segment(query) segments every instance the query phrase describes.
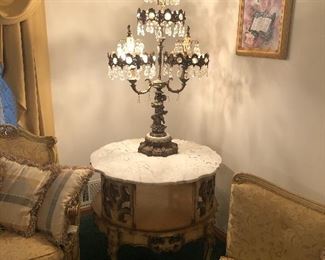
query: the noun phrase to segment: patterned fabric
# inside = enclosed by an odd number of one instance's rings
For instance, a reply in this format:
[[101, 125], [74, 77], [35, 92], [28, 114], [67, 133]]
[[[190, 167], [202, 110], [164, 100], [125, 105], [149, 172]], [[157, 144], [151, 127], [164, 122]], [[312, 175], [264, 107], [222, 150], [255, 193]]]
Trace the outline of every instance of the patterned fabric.
[[0, 169], [2, 169], [4, 176], [2, 188], [0, 192], [0, 224], [9, 230], [15, 231], [26, 237], [32, 236], [35, 230], [37, 212], [43, 200], [48, 187], [53, 180], [56, 174], [53, 169], [43, 169], [25, 164], [21, 164], [12, 160], [10, 160], [4, 157], [0, 157]]
[[51, 186], [47, 193], [44, 201], [40, 209], [38, 217], [37, 228], [42, 231], [50, 235], [53, 241], [59, 245], [66, 245], [68, 237], [67, 231], [69, 224], [69, 220], [66, 213], [68, 208], [77, 197], [78, 200], [83, 185], [87, 183], [93, 172], [91, 169], [85, 168], [79, 169], [63, 168]]
[[294, 260], [320, 259], [321, 252], [325, 244], [325, 206], [314, 203], [287, 192], [259, 178], [245, 174], [239, 174], [234, 177], [234, 182], [232, 186], [230, 211], [230, 215], [228, 224], [227, 247], [227, 256], [233, 257], [237, 260], [255, 260], [260, 259], [267, 260], [272, 259], [283, 260], [296, 259]]
[[17, 107], [15, 98], [11, 90], [11, 89], [3, 78], [3, 68], [1, 64], [0, 67], [0, 123], [3, 124], [10, 124], [16, 126], [17, 126]]
[[6, 232], [0, 233], [0, 259], [7, 260], [24, 260], [28, 259], [39, 260], [62, 260], [64, 256], [63, 251], [57, 247], [47, 240], [46, 236], [38, 233], [27, 239], [13, 233], [4, 231]]

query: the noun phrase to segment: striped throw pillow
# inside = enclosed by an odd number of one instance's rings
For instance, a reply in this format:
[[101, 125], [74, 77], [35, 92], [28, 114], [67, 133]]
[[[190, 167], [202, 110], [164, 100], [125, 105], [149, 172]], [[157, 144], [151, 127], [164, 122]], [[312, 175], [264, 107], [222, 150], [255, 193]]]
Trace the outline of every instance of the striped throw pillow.
[[0, 225], [9, 230], [14, 231], [26, 237], [30, 237], [34, 234], [37, 220], [37, 213], [44, 198], [46, 192], [52, 182], [56, 176], [56, 169], [53, 167], [40, 167], [26, 161], [22, 161], [11, 157], [10, 158], [2, 157], [0, 159], [0, 167], [3, 177], [2, 187], [0, 191]]
[[49, 235], [52, 241], [59, 245], [66, 245], [68, 242], [68, 235], [67, 233], [69, 225], [69, 219], [66, 213], [68, 207], [72, 204], [74, 200], [79, 198], [83, 185], [86, 184], [93, 173], [93, 170], [89, 168], [62, 168], [57, 177], [49, 189], [39, 212], [37, 225], [37, 229]]

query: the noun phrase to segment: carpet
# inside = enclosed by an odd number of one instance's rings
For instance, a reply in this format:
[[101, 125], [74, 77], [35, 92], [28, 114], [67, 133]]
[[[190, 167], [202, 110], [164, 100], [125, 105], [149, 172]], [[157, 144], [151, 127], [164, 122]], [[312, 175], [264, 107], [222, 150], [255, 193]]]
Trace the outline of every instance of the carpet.
[[[80, 231], [80, 260], [108, 260], [109, 258], [107, 254], [107, 240], [105, 234], [100, 232], [95, 224], [92, 214], [85, 214], [81, 216]], [[121, 260], [202, 260], [203, 254], [204, 242], [202, 239], [185, 245], [178, 253], [167, 253], [159, 254], [151, 252], [150, 250], [142, 247], [122, 246], [118, 253], [118, 259]], [[218, 240], [214, 248], [211, 260], [218, 260], [221, 255], [225, 255], [225, 244]]]

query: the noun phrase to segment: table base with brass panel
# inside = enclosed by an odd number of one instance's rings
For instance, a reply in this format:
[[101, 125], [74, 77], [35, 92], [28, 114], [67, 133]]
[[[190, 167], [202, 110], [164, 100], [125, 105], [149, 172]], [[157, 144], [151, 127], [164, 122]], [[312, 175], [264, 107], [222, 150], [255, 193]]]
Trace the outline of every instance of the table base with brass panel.
[[149, 157], [136, 151], [140, 139], [134, 139], [110, 144], [99, 149], [91, 155], [91, 163], [96, 170], [101, 173], [102, 183], [102, 191], [93, 203], [96, 222], [101, 231], [108, 235], [108, 249], [112, 260], [116, 260], [119, 247], [124, 244], [147, 247], [155, 252], [176, 252], [185, 244], [202, 238], [206, 239], [204, 257], [209, 260], [214, 242], [213, 227], [215, 220], [216, 207], [215, 192], [215, 173], [221, 162], [221, 157], [208, 147], [185, 141], [175, 140], [179, 147], [179, 153], [165, 158], [161, 157]]

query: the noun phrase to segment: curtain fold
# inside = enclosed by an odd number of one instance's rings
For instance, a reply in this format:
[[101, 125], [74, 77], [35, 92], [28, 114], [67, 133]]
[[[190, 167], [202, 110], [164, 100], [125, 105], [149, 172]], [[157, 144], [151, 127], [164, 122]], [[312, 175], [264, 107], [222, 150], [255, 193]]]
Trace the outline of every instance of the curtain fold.
[[50, 81], [49, 58], [46, 25], [44, 1], [40, 0], [1, 0], [0, 7], [0, 61], [4, 66], [4, 77], [12, 89], [17, 101], [18, 119], [18, 123], [29, 131], [37, 135], [54, 135], [54, 128], [51, 87]]

